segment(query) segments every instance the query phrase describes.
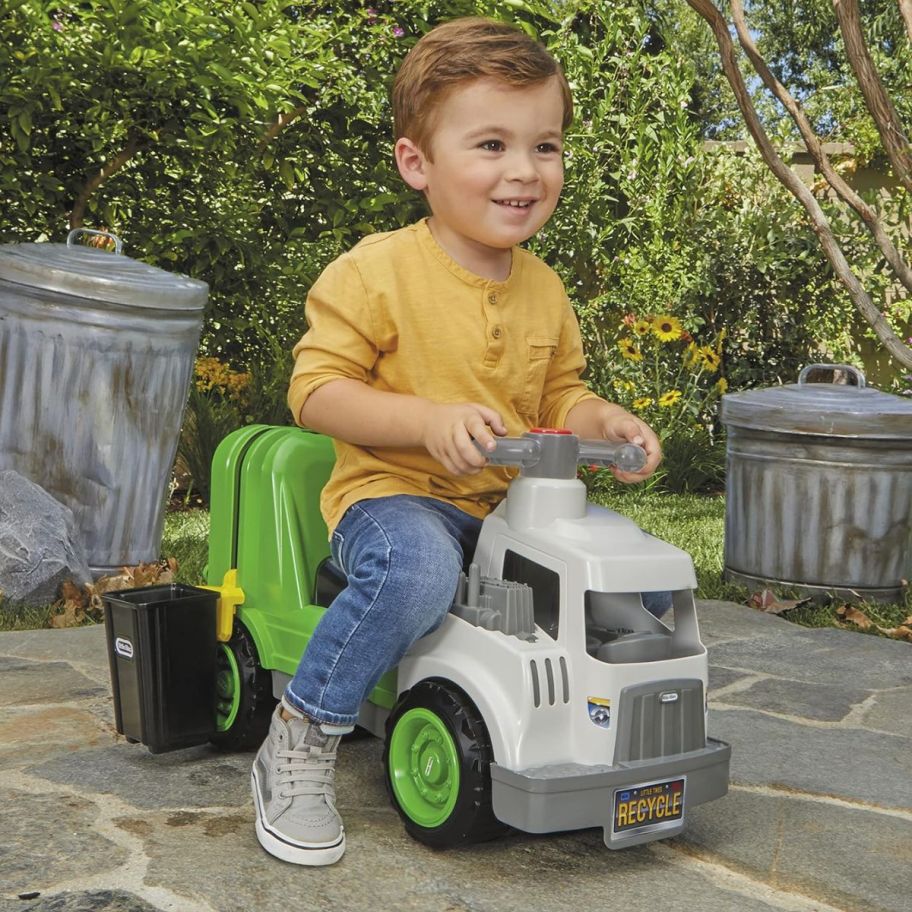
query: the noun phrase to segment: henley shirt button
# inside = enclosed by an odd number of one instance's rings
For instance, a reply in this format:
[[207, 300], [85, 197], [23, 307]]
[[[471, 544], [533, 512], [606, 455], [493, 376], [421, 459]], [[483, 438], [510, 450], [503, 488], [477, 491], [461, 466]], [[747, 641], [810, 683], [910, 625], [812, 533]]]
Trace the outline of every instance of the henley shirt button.
[[492, 334], [493, 338], [498, 339], [502, 336], [502, 331], [500, 327], [493, 327]]
[[497, 297], [496, 293], [491, 292], [488, 296], [488, 302], [494, 306], [497, 302]]

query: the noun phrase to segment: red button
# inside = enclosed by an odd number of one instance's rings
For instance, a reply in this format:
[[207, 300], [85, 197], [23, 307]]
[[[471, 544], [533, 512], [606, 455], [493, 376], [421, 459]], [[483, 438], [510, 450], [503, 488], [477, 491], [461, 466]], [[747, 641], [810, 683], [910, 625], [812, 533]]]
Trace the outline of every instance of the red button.
[[573, 433], [571, 430], [564, 428], [545, 428], [538, 427], [530, 429], [530, 433], [565, 435], [569, 435]]

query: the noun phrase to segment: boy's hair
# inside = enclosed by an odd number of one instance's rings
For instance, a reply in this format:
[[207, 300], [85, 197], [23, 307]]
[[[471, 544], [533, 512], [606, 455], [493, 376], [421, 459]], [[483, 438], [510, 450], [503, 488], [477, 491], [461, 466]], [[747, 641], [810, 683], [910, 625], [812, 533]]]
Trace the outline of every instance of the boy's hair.
[[407, 136], [426, 154], [430, 156], [430, 139], [434, 129], [437, 108], [453, 88], [477, 79], [488, 78], [506, 83], [512, 87], [528, 87], [557, 76], [563, 99], [564, 110], [562, 128], [566, 129], [573, 119], [573, 104], [570, 89], [561, 67], [544, 46], [512, 25], [480, 17], [467, 17], [454, 20], [434, 28], [420, 39], [405, 58], [395, 78], [392, 95], [395, 140]]

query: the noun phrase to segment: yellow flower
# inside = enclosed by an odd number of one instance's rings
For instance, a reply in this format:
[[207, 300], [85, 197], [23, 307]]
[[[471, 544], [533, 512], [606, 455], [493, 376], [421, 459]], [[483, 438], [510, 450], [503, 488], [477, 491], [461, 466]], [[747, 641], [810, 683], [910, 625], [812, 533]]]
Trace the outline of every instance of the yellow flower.
[[662, 394], [659, 398], [658, 403], [659, 406], [665, 408], [670, 407], [677, 403], [682, 395], [681, 391], [675, 389]]
[[195, 365], [195, 372], [196, 376], [195, 385], [200, 392], [207, 393], [214, 391], [232, 398], [237, 398], [246, 388], [249, 384], [250, 378], [249, 374], [232, 371], [227, 364], [223, 363], [214, 357], [209, 356], [198, 358]]
[[649, 397], [639, 397], [632, 402], [632, 408], [636, 410], [643, 410], [649, 407], [653, 404], [653, 399]]
[[726, 393], [728, 386], [728, 382], [725, 377], [721, 377], [714, 386], [720, 395]]
[[652, 328], [652, 324], [650, 320], [646, 318], [638, 318], [633, 324], [632, 328], [634, 333], [638, 336], [642, 336], [648, 334]]
[[704, 346], [699, 349], [699, 357], [703, 365], [710, 373], [714, 373], [719, 367], [721, 363], [721, 356], [710, 346]]
[[692, 368], [696, 365], [700, 358], [699, 350], [695, 342], [690, 342], [684, 352], [683, 357], [684, 366], [688, 369]]
[[618, 341], [618, 346], [623, 357], [628, 360], [635, 361], [639, 361], [643, 360], [643, 355], [631, 338], [624, 338]]
[[654, 318], [652, 325], [652, 331], [659, 340], [663, 342], [668, 342], [680, 339], [683, 334], [683, 326], [677, 318], [667, 315], [662, 315]]

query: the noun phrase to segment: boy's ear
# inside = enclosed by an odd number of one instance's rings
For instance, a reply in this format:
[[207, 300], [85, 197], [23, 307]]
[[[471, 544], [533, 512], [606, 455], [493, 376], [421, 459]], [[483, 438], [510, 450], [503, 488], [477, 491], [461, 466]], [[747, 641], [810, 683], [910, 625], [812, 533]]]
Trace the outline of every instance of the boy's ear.
[[419, 147], [410, 139], [403, 137], [396, 141], [394, 152], [397, 166], [401, 176], [410, 187], [418, 191], [423, 191], [427, 185], [427, 178], [425, 174], [425, 167], [426, 157]]

